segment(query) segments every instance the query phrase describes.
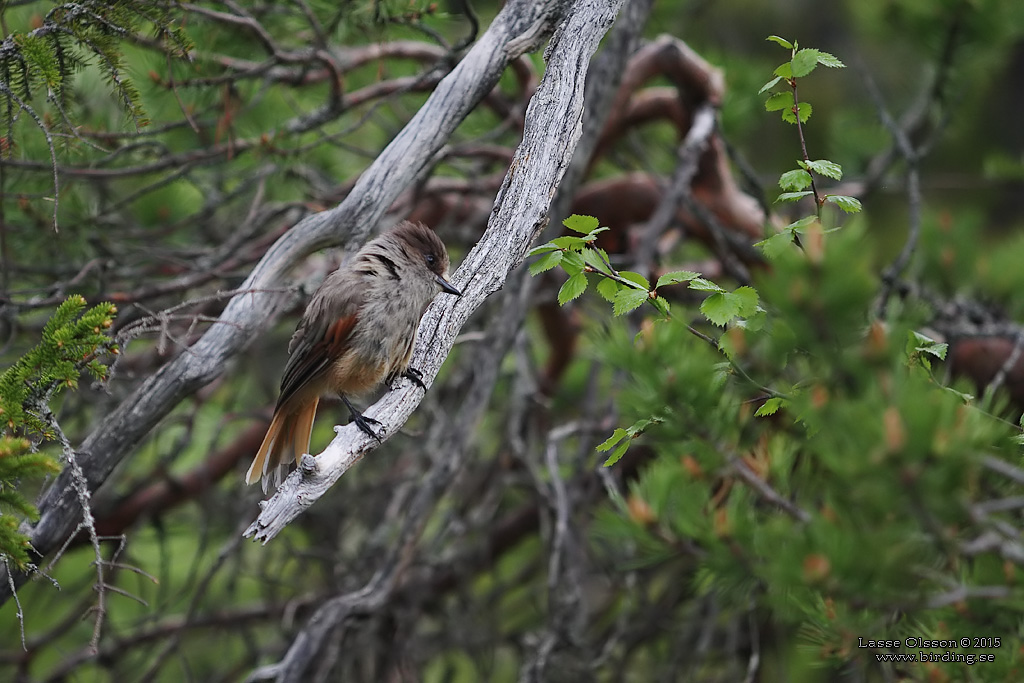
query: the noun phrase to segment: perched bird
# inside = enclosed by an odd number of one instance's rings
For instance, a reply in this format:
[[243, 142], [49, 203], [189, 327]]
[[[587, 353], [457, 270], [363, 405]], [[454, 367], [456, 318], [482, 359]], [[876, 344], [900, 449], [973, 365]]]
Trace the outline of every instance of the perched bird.
[[421, 317], [436, 294], [443, 291], [460, 297], [461, 292], [446, 280], [450, 261], [445, 246], [432, 230], [421, 224], [404, 221], [366, 244], [348, 261], [328, 276], [312, 297], [289, 344], [289, 357], [282, 379], [280, 393], [268, 432], [245, 477], [249, 485], [261, 478], [265, 492], [272, 476], [276, 487], [284, 477], [291, 461], [297, 462], [308, 451], [311, 431], [321, 396], [339, 394], [359, 428], [379, 440], [369, 423], [375, 421], [362, 415], [351, 404], [348, 397], [365, 393], [404, 374], [423, 387], [418, 371], [408, 368]]

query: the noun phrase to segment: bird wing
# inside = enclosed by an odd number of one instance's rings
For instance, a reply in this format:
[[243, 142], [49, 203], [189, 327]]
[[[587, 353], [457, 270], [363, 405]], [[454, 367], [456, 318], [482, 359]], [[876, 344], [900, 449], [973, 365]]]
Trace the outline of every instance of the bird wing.
[[[314, 295], [289, 344], [289, 358], [283, 376], [277, 406], [281, 406], [314, 379], [320, 377], [346, 350], [364, 298], [364, 292], [355, 282], [343, 283], [329, 278]], [[353, 285], [342, 289], [342, 284]]]

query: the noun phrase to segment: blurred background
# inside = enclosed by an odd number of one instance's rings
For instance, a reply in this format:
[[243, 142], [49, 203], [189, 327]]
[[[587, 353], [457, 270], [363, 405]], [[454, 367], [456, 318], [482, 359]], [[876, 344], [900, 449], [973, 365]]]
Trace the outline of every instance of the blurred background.
[[[1024, 5], [1013, 0], [654, 1], [635, 31], [636, 48], [615, 70], [622, 84], [596, 101], [602, 124], [542, 241], [555, 237], [569, 212], [597, 217], [609, 265], [648, 277], [690, 269], [727, 289], [756, 288], [761, 316], [716, 326], [699, 313], [704, 294], [679, 285], [657, 291], [673, 306], [667, 321], [653, 307], [620, 316], [594, 292], [560, 307], [561, 269], [530, 277], [522, 268], [472, 318], [412, 420], [265, 547], [241, 538], [264, 495], [241, 480], [269, 422], [291, 334], [310, 293], [344, 258], [345, 237], [301, 260], [280, 286], [281, 310], [209, 383], [179, 399], [109, 473], [89, 476], [93, 528], [27, 558], [45, 569], [0, 606], [0, 676], [11, 681], [517, 681], [856, 681], [1021, 680], [1020, 414], [1024, 404], [1020, 320], [1024, 314]], [[302, 218], [335, 206], [503, 7], [497, 2], [368, 1], [59, 3], [13, 0], [0, 5], [0, 99], [0, 372], [54, 334], [45, 324], [70, 294], [117, 306], [73, 364], [0, 383], [6, 401], [28, 387], [23, 422], [7, 422], [11, 453], [38, 451], [62, 463], [140, 386], [203, 336], [268, 249]], [[446, 144], [431, 171], [392, 204], [375, 232], [403, 218], [424, 221], [447, 242], [454, 270], [482, 233], [522, 132], [525, 109], [545, 69], [541, 50], [517, 59]], [[779, 176], [804, 158], [840, 163], [843, 179], [815, 178], [828, 193], [857, 197], [865, 209], [850, 216], [826, 204], [817, 225], [770, 258], [753, 245], [816, 210], [812, 202], [777, 203]], [[835, 55], [847, 68], [819, 68], [798, 81], [800, 99], [814, 106], [801, 132], [766, 109], [762, 87], [791, 55], [770, 34]], [[860, 648], [858, 638], [969, 639], [973, 647], [934, 650], [995, 655], [993, 663], [883, 662], [876, 655], [922, 648]], [[3, 519], [20, 521], [54, 478], [0, 469]], [[322, 450], [348, 414], [340, 402], [324, 401], [311, 450]], [[683, 159], [679, 147], [706, 106], [718, 123]], [[596, 447], [632, 424], [626, 451]], [[689, 165], [691, 182], [673, 195], [678, 170]]]

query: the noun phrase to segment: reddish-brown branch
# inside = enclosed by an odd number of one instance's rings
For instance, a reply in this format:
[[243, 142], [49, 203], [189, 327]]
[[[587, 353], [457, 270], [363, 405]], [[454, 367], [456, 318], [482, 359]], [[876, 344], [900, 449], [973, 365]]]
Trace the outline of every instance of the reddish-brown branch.
[[580, 333], [580, 323], [575, 309], [565, 309], [552, 300], [547, 300], [537, 306], [537, 312], [545, 335], [549, 342], [549, 353], [540, 382], [540, 391], [549, 397], [554, 394], [560, 379], [574, 358]]
[[1002, 374], [1000, 383], [1006, 390], [1017, 411], [1024, 411], [1024, 354], [1017, 352], [1017, 358], [1013, 357], [1018, 342], [1014, 336], [979, 336], [951, 340], [948, 357], [951, 373], [955, 376], [968, 378], [973, 382], [979, 395], [985, 392], [988, 387]]
[[[649, 121], [654, 113], [676, 123], [682, 137], [689, 127], [689, 114], [698, 103], [707, 102], [716, 107], [720, 106], [725, 90], [723, 73], [704, 60], [681, 41], [671, 36], [662, 36], [637, 52], [630, 60], [600, 142], [594, 160], [601, 158], [601, 152], [633, 126], [638, 120]], [[660, 75], [675, 84], [673, 89], [657, 88], [648, 94], [641, 90], [643, 84]], [[670, 106], [665, 100], [674, 98], [679, 107]]]

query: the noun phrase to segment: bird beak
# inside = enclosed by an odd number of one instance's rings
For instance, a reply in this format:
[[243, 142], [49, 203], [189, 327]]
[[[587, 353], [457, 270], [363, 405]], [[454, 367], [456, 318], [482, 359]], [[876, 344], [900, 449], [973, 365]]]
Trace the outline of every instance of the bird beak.
[[457, 296], [461, 296], [462, 292], [441, 276], [439, 275], [435, 275], [435, 279], [440, 286], [443, 291], [450, 294]]

